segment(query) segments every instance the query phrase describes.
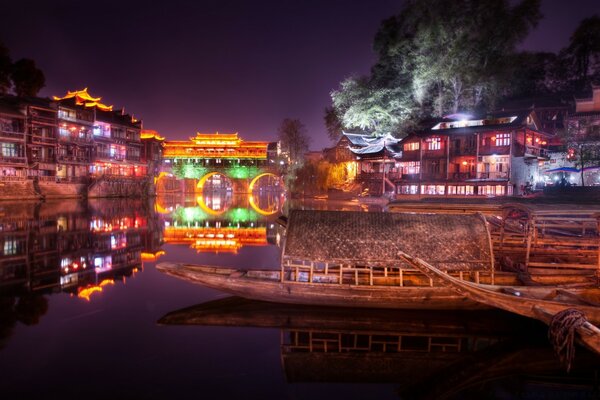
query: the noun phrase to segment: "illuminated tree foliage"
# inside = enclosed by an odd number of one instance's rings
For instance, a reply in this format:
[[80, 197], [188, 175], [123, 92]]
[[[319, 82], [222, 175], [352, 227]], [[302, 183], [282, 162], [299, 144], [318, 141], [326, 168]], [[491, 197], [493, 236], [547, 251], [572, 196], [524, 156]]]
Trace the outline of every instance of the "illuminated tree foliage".
[[516, 47], [527, 35], [540, 19], [540, 0], [522, 0], [515, 5], [507, 0], [422, 0], [408, 2], [400, 14], [383, 22], [375, 38], [374, 47], [378, 60], [368, 77], [350, 78], [342, 82], [340, 88], [331, 94], [335, 110], [346, 128], [366, 130], [377, 134], [394, 133], [415, 125], [422, 119], [432, 116], [438, 117], [461, 110], [476, 110], [493, 106], [499, 98], [508, 94]]

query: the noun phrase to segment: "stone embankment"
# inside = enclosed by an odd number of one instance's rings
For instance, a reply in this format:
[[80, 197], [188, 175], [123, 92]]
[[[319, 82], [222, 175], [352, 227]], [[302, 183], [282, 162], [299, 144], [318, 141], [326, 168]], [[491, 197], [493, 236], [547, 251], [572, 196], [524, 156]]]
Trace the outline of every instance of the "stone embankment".
[[0, 201], [41, 200], [79, 198], [93, 198], [124, 197], [137, 198], [153, 196], [155, 192], [153, 183], [146, 179], [142, 180], [126, 179], [102, 179], [91, 184], [47, 181], [36, 181], [28, 179], [26, 180], [10, 180], [0, 181]]

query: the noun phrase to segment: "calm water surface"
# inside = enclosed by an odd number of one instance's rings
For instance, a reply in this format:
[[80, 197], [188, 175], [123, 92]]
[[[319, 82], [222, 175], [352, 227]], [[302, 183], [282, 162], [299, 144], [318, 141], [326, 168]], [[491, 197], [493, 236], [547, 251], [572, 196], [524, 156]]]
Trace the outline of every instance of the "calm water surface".
[[[534, 322], [499, 313], [426, 313], [337, 310], [264, 304], [231, 299], [223, 293], [162, 275], [155, 268], [156, 262], [175, 261], [252, 268], [278, 268], [282, 231], [274, 220], [291, 205], [282, 196], [268, 193], [251, 198], [219, 194], [190, 198], [160, 198], [155, 201], [96, 200], [87, 202], [70, 201], [18, 204], [0, 203], [0, 392], [3, 398], [219, 398], [334, 399], [462, 398], [589, 399], [598, 397], [600, 359], [578, 348], [574, 371], [566, 375], [546, 344], [545, 329]], [[366, 210], [356, 203], [313, 201], [293, 207]], [[168, 313], [177, 323], [157, 322]], [[191, 316], [201, 323], [186, 326]]]

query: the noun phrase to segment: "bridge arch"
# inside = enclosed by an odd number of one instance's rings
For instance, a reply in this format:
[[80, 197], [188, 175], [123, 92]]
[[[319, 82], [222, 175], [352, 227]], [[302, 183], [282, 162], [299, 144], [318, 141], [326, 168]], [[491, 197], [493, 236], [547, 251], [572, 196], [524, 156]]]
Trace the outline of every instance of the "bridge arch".
[[266, 176], [271, 176], [277, 178], [280, 182], [281, 183], [280, 177], [277, 175], [273, 173], [269, 172], [265, 172], [263, 173], [262, 173], [253, 178], [250, 183], [248, 188], [248, 192], [251, 193], [253, 192], [254, 186], [259, 179]]
[[223, 172], [215, 171], [213, 171], [206, 174], [200, 178], [196, 186], [197, 191], [202, 191], [204, 186], [208, 179], [216, 175], [222, 176], [229, 180], [232, 185], [233, 185], [232, 179]]

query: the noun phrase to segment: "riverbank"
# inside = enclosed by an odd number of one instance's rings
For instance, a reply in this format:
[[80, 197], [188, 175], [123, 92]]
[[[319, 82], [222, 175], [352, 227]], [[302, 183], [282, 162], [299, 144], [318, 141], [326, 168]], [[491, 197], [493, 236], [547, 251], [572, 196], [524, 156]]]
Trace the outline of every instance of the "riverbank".
[[0, 201], [31, 201], [57, 199], [102, 198], [121, 198], [125, 197], [138, 198], [153, 196], [155, 193], [154, 184], [147, 179], [104, 178], [95, 181], [90, 184], [81, 183], [31, 180], [33, 179], [0, 181]]

